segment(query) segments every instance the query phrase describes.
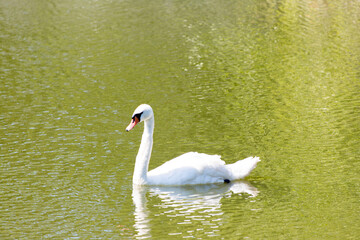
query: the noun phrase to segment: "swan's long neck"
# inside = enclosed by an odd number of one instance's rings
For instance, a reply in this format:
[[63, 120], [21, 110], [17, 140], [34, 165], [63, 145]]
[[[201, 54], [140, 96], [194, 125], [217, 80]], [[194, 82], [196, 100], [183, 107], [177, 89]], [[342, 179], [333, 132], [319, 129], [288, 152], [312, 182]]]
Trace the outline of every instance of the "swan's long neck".
[[133, 183], [136, 184], [140, 185], [148, 183], [147, 182], [147, 176], [149, 161], [151, 156], [153, 141], [154, 121], [154, 117], [150, 117], [152, 118], [145, 120], [144, 125], [144, 130], [139, 150], [136, 159], [133, 177]]

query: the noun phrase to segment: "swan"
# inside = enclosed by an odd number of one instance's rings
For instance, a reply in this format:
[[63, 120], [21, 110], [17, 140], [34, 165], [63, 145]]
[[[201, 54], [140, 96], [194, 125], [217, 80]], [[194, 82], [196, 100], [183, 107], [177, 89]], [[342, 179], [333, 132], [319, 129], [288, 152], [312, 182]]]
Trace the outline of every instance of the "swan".
[[225, 183], [246, 177], [256, 166], [256, 164], [260, 161], [259, 157], [249, 157], [243, 160], [240, 160], [232, 164], [226, 164], [221, 159], [219, 155], [210, 155], [202, 153], [190, 152], [183, 154], [175, 158], [148, 172], [148, 167], [151, 155], [153, 143], [154, 119], [154, 114], [150, 105], [142, 104], [135, 109], [130, 123], [126, 129], [127, 132], [133, 129], [139, 122], [144, 122], [144, 129], [138, 153], [136, 158], [133, 176], [133, 184], [138, 185], [187, 185], [198, 184]]

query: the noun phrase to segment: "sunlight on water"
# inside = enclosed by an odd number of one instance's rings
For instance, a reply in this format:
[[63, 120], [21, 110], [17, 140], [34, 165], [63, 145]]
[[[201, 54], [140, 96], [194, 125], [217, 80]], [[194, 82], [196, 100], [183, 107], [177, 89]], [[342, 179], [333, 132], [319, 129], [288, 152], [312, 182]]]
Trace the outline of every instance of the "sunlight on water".
[[[359, 27], [360, 1], [228, 1], [224, 2], [164, 1], [8, 1], [0, 0], [0, 83], [0, 239], [109, 238], [141, 239], [148, 238], [280, 239], [356, 239], [359, 234], [359, 117], [360, 36]], [[220, 155], [228, 164], [249, 156], [259, 156], [262, 160], [246, 180], [228, 184], [201, 186], [132, 188], [132, 173], [142, 131], [142, 126], [128, 134], [124, 131], [136, 106], [146, 102], [153, 107], [156, 119], [153, 152], [149, 168], [152, 169], [185, 152], [194, 151]]]

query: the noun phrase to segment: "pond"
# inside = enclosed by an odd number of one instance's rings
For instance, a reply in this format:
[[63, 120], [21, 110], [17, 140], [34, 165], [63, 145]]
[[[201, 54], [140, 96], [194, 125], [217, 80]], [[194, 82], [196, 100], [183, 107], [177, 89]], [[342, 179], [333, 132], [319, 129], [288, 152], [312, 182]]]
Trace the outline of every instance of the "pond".
[[[272, 1], [140, 1], [83, 1], [12, 1], [0, 0], [0, 187], [0, 239], [185, 239], [357, 239], [360, 234], [359, 196], [360, 177], [360, 107], [360, 2], [355, 0], [343, 1]], [[132, 187], [132, 176], [143, 127], [139, 125], [130, 132], [124, 132], [135, 108], [142, 103], [151, 104], [155, 114], [154, 146], [149, 168], [154, 168], [177, 156], [190, 151], [221, 155], [228, 164], [250, 156], [258, 156], [262, 160], [247, 178], [233, 183], [175, 187], [150, 186]]]

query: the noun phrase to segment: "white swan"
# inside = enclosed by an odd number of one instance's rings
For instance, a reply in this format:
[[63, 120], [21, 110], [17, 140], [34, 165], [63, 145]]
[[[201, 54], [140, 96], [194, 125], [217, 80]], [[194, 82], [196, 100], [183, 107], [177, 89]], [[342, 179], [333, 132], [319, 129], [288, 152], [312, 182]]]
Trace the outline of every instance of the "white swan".
[[227, 183], [233, 180], [244, 178], [255, 168], [260, 159], [257, 157], [249, 157], [243, 160], [240, 160], [232, 164], [226, 164], [221, 160], [219, 155], [210, 155], [194, 152], [189, 152], [179, 156], [148, 172], [148, 166], [151, 155], [153, 142], [154, 120], [154, 116], [152, 108], [146, 104], [142, 104], [136, 108], [132, 116], [132, 119], [125, 131], [130, 131], [137, 123], [144, 122], [144, 130], [139, 150], [136, 159], [133, 177], [133, 184], [142, 185], [176, 185], [199, 184], [219, 183], [223, 182]]

